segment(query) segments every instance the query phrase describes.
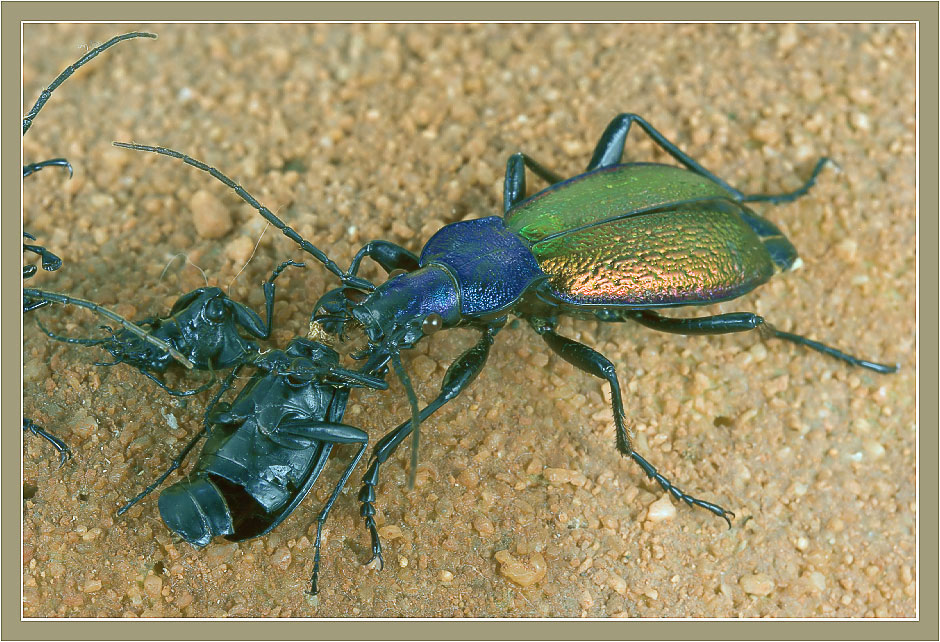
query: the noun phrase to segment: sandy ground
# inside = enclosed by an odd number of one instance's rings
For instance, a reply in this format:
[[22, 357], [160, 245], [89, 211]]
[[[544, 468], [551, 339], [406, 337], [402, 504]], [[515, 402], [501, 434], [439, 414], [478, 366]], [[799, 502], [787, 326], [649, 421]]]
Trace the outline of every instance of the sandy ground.
[[[732, 530], [712, 514], [682, 506], [662, 522], [647, 518], [661, 491], [617, 453], [604, 386], [556, 357], [525, 325], [501, 332], [487, 367], [469, 391], [424, 426], [417, 489], [407, 491], [407, 446], [385, 466], [377, 503], [388, 565], [383, 572], [363, 568], [370, 544], [356, 505], [360, 467], [330, 516], [319, 600], [303, 594], [311, 571], [313, 519], [350, 453], [340, 451], [305, 504], [268, 537], [240, 544], [218, 541], [199, 551], [172, 535], [160, 521], [154, 496], [120, 519], [114, 510], [165, 467], [197, 427], [206, 399], [175, 401], [127, 367], [97, 368], [102, 351], [50, 342], [28, 317], [24, 337], [24, 412], [70, 443], [75, 457], [61, 468], [45, 442], [27, 437], [23, 453], [23, 616], [72, 616], [909, 617], [915, 613], [915, 356], [914, 27], [865, 25], [399, 25], [140, 25], [160, 38], [125, 42], [93, 61], [57, 90], [23, 141], [27, 162], [66, 155], [76, 170], [71, 182], [53, 169], [29, 178], [24, 188], [26, 229], [65, 260], [62, 270], [33, 278], [34, 285], [93, 299], [135, 319], [166, 312], [180, 293], [205, 284], [199, 270], [171, 257], [181, 253], [234, 298], [261, 309], [261, 282], [281, 259], [303, 257], [293, 244], [269, 228], [247, 268], [240, 272], [265, 226], [260, 216], [209, 176], [173, 160], [112, 148], [112, 139], [163, 145], [187, 152], [225, 171], [342, 265], [370, 238], [387, 238], [415, 251], [442, 224], [499, 212], [505, 159], [522, 149], [565, 176], [581, 171], [606, 123], [619, 112], [638, 112], [709, 169], [748, 193], [798, 187], [820, 155], [835, 158], [842, 171], [826, 170], [809, 196], [787, 206], [756, 206], [788, 232], [805, 265], [738, 300], [689, 313], [755, 311], [777, 324], [868, 358], [900, 363], [901, 373], [884, 377], [781, 342], [763, 342], [755, 335], [685, 338], [638, 327], [564, 321], [561, 331], [599, 349], [617, 365], [638, 450], [685, 490], [736, 512]], [[48, 83], [88, 45], [130, 29], [101, 24], [25, 26], [24, 114]], [[313, 264], [281, 276], [272, 347], [303, 331], [314, 300], [335, 282]], [[440, 333], [403, 356], [420, 397], [432, 398], [448, 365], [476, 336], [464, 330]], [[409, 413], [400, 385], [387, 392], [354, 393], [345, 419], [377, 439]], [[51, 327], [75, 336], [93, 336], [99, 320], [83, 310], [53, 309], [36, 313]], [[637, 132], [626, 148], [629, 160], [666, 160]], [[215, 239], [197, 231], [196, 221], [211, 211], [232, 226]], [[510, 569], [510, 558], [537, 574], [528, 587]]]

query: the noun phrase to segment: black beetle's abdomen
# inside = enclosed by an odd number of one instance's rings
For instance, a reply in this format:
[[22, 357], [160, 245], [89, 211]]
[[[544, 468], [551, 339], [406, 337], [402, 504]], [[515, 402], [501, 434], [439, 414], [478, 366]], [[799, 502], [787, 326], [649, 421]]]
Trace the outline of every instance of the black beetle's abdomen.
[[223, 495], [217, 486], [204, 476], [185, 480], [169, 487], [161, 492], [158, 502], [161, 517], [166, 525], [184, 539], [194, 545], [200, 547], [206, 546], [214, 536], [231, 534], [233, 530], [232, 517]]

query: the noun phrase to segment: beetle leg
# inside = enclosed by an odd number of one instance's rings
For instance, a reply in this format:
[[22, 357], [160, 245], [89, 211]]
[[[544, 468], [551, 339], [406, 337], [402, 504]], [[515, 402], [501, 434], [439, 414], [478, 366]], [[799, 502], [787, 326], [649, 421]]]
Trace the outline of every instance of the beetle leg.
[[63, 158], [55, 158], [44, 161], [28, 164], [23, 166], [23, 176], [24, 178], [46, 167], [54, 166], [59, 167], [64, 167], [68, 169], [70, 178], [73, 176], [73, 168], [67, 159]]
[[[216, 383], [215, 379], [195, 389], [185, 390], [177, 390], [169, 387], [163, 382], [150, 372], [138, 367], [139, 371], [154, 382], [166, 392], [172, 396], [183, 397], [198, 394], [210, 388]], [[95, 364], [98, 365], [112, 365], [110, 364]]]
[[171, 463], [170, 467], [154, 481], [117, 511], [117, 515], [122, 515], [158, 487], [176, 470], [181, 466], [189, 453], [201, 439], [209, 434], [210, 416], [218, 402], [225, 392], [231, 388], [243, 364], [240, 364], [233, 369], [222, 383], [218, 392], [207, 407], [203, 422], [203, 427], [187, 444]]
[[[24, 298], [23, 314], [51, 304], [51, 302], [46, 300], [35, 300]], [[24, 266], [24, 278], [28, 278], [27, 273], [27, 268], [32, 267], [33, 271], [29, 276], [35, 273], [35, 266]]]
[[252, 335], [262, 339], [269, 339], [272, 330], [275, 289], [275, 281], [284, 269], [289, 266], [305, 267], [304, 263], [288, 259], [275, 268], [270, 278], [262, 284], [265, 302], [266, 321], [262, 321], [255, 311], [240, 303], [229, 300], [236, 322]]
[[380, 240], [375, 240], [368, 243], [358, 251], [351, 264], [347, 274], [356, 275], [362, 260], [367, 256], [377, 263], [388, 273], [397, 270], [413, 271], [419, 268], [419, 258], [409, 250], [388, 241]]
[[825, 165], [829, 162], [827, 158], [821, 158], [817, 163], [810, 178], [799, 188], [791, 192], [778, 194], [761, 194], [747, 195], [734, 188], [702, 166], [679, 148], [640, 116], [630, 113], [625, 113], [617, 116], [610, 122], [598, 142], [588, 166], [587, 171], [620, 163], [624, 152], [625, 140], [631, 125], [635, 122], [663, 150], [688, 169], [714, 182], [729, 192], [738, 202], [768, 201], [774, 203], [788, 202], [805, 195], [815, 182], [817, 176]]
[[317, 517], [317, 529], [314, 546], [315, 550], [314, 557], [314, 567], [311, 579], [311, 587], [309, 593], [315, 596], [319, 591], [317, 586], [320, 564], [321, 539], [322, 529], [331, 509], [349, 478], [363, 456], [368, 445], [368, 434], [359, 429], [337, 423], [337, 426], [343, 429], [343, 441], [335, 440], [335, 436], [330, 440], [334, 443], [359, 443], [360, 445], [353, 459], [346, 468], [331, 495], [324, 505]]
[[688, 335], [711, 334], [724, 334], [759, 329], [764, 336], [786, 340], [812, 349], [850, 364], [884, 374], [895, 373], [898, 369], [898, 365], [887, 365], [860, 359], [824, 344], [799, 335], [778, 330], [761, 316], [751, 313], [733, 313], [686, 319], [676, 319], [665, 317], [651, 310], [627, 310], [617, 316], [630, 318], [643, 325], [659, 331]]
[[818, 175], [827, 164], [833, 163], [828, 157], [822, 157], [817, 162], [809, 178], [801, 187], [791, 192], [776, 194], [757, 194], [745, 195], [742, 202], [770, 202], [776, 204], [790, 202], [806, 194], [815, 183]]
[[24, 244], [23, 247], [24, 251], [28, 251], [41, 257], [43, 269], [47, 271], [54, 271], [59, 269], [62, 264], [62, 259], [42, 246], [28, 244]]
[[[419, 413], [419, 423], [424, 421], [444, 405], [462, 393], [478, 375], [485, 365], [494, 336], [499, 328], [487, 327], [480, 340], [456, 359], [445, 374], [439, 395]], [[374, 518], [376, 511], [372, 503], [376, 500], [375, 490], [378, 480], [379, 467], [412, 431], [414, 421], [410, 418], [385, 435], [376, 445], [371, 456], [371, 463], [363, 479], [363, 485], [358, 497], [361, 504], [360, 514], [364, 518], [372, 540], [372, 557], [367, 564], [377, 561], [379, 570], [384, 566], [381, 551], [381, 545]]]
[[[100, 339], [74, 338], [61, 335], [55, 333], [46, 328], [38, 318], [36, 318], [36, 323], [40, 330], [49, 337], [61, 342], [84, 345], [93, 346], [114, 341], [113, 332], [112, 337]], [[51, 303], [51, 301], [43, 301], [43, 303]]]
[[630, 457], [640, 466], [650, 479], [655, 481], [667, 492], [690, 506], [699, 506], [723, 518], [731, 528], [729, 516], [734, 517], [733, 513], [716, 504], [695, 498], [675, 486], [634, 450], [625, 426], [623, 405], [619, 383], [614, 366], [608, 359], [588, 346], [556, 333], [551, 325], [530, 320], [532, 326], [558, 355], [576, 367], [589, 374], [607, 380], [611, 389], [611, 400], [617, 435], [617, 447], [622, 455]]
[[508, 158], [504, 182], [504, 214], [521, 201], [525, 199], [526, 193], [525, 168], [528, 167], [531, 171], [551, 184], [562, 182], [564, 178], [543, 166], [526, 154], [520, 152], [512, 155]]
[[46, 431], [37, 424], [24, 416], [23, 421], [23, 430], [28, 431], [45, 439], [57, 450], [60, 456], [60, 462], [59, 466], [61, 467], [67, 459], [72, 457], [72, 453], [65, 442]]

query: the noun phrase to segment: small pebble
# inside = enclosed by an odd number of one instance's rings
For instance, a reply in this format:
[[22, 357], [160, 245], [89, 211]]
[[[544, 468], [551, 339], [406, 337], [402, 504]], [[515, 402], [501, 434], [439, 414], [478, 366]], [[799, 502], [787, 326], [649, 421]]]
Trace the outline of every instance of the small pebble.
[[541, 553], [533, 552], [527, 556], [527, 561], [523, 561], [512, 556], [507, 549], [495, 553], [494, 557], [500, 564], [499, 573], [514, 583], [524, 587], [530, 586], [544, 578], [547, 570], [545, 561]]
[[649, 506], [647, 520], [651, 522], [659, 522], [673, 519], [677, 513], [676, 509], [669, 499], [668, 495], [663, 495], [660, 499], [654, 502]]
[[201, 189], [195, 193], [191, 199], [189, 205], [192, 213], [193, 221], [197, 234], [204, 239], [214, 239], [223, 237], [233, 226], [231, 214], [221, 201], [209, 192]]
[[771, 593], [775, 587], [773, 580], [767, 575], [760, 573], [753, 574], [742, 576], [739, 581], [739, 585], [744, 592], [752, 595], [765, 596]]

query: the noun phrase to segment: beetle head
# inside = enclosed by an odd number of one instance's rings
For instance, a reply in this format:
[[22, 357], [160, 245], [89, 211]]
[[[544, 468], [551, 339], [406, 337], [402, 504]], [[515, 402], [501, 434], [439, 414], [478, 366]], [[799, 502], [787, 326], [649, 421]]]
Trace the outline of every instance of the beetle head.
[[440, 329], [456, 325], [460, 319], [460, 304], [458, 292], [453, 280], [447, 271], [437, 266], [428, 266], [415, 271], [394, 276], [380, 286], [361, 302], [351, 308], [351, 315], [362, 324], [371, 344], [375, 346], [381, 344], [384, 349], [394, 352], [413, 347], [421, 338]]

